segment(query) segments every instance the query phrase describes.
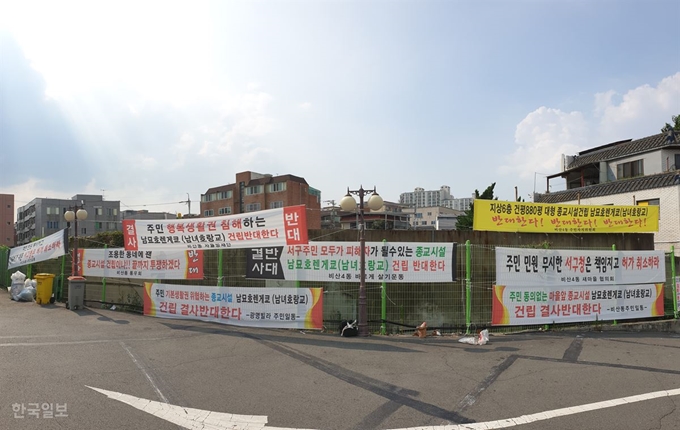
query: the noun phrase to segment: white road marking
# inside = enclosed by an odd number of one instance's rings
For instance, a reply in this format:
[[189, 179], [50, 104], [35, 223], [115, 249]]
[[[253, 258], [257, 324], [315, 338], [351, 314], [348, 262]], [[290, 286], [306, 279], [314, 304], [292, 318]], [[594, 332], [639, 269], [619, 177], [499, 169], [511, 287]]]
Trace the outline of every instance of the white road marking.
[[[110, 398], [124, 403], [190, 430], [264, 430], [267, 422], [267, 416], [237, 415], [177, 406], [136, 397], [124, 394], [86, 386]], [[673, 389], [654, 392], [553, 410], [507, 419], [475, 423], [437, 426], [414, 427], [393, 430], [479, 430], [502, 429], [540, 421], [633, 403], [660, 398], [680, 395], [680, 389]], [[295, 430], [275, 427], [266, 427], [266, 430]]]
[[[75, 345], [92, 344], [105, 343], [120, 342], [120, 339], [98, 339], [94, 340], [74, 341], [35, 342], [7, 343], [0, 343], [0, 347], [20, 347], [27, 346], [25, 347], [48, 346], [58, 346]], [[142, 338], [126, 339], [126, 341], [149, 341], [171, 339], [176, 339], [176, 337], [160, 337], [156, 338]], [[20, 336], [23, 337], [32, 337], [30, 336]]]
[[135, 365], [139, 368], [151, 385], [156, 392], [159, 397], [164, 403], [168, 403], [167, 399], [162, 393], [153, 379], [139, 360], [135, 356], [124, 342], [121, 341], [120, 344], [125, 350], [132, 359]]

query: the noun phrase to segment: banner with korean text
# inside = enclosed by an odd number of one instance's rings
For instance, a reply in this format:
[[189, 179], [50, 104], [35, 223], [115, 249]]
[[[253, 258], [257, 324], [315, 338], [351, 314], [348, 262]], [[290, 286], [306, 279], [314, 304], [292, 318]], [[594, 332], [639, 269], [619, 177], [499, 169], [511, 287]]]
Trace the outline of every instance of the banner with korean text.
[[66, 234], [66, 228], [51, 235], [30, 243], [10, 249], [9, 252], [8, 269], [22, 266], [59, 257], [63, 255], [67, 252], [68, 240]]
[[680, 276], [679, 276], [675, 278], [675, 302], [674, 307], [675, 305], [675, 311], [677, 312], [680, 305]]
[[190, 286], [153, 283], [145, 283], [144, 292], [144, 315], [166, 318], [199, 320], [241, 326], [275, 328], [304, 329], [323, 329], [323, 288], [254, 288], [232, 287]]
[[515, 202], [493, 200], [475, 199], [474, 204], [473, 229], [488, 231], [556, 233], [584, 233], [657, 232], [659, 228], [659, 206], [652, 205], [648, 206], [597, 206]]
[[203, 279], [203, 250], [177, 250], [163, 251], [159, 250], [133, 251], [128, 251], [123, 248], [108, 248], [106, 249], [82, 249], [81, 259], [82, 263], [81, 272], [85, 276], [95, 276], [107, 278], [165, 279]]
[[234, 215], [204, 218], [192, 218], [172, 220], [123, 220], [124, 245], [126, 250], [208, 249], [233, 248], [245, 248], [255, 246], [273, 246], [303, 244], [307, 243], [307, 226], [305, 205], [300, 205]]
[[525, 325], [656, 317], [664, 315], [665, 257], [663, 251], [613, 251], [536, 249], [496, 247], [496, 284], [493, 288], [492, 325]]
[[[360, 282], [360, 256], [361, 250], [359, 242], [310, 242], [306, 245], [294, 245], [283, 247], [266, 247], [252, 248], [247, 251], [246, 277], [260, 279], [276, 279], [297, 281], [338, 282]], [[444, 282], [452, 282], [456, 280], [456, 243], [366, 242], [364, 250], [366, 282], [407, 282], [411, 283]]]

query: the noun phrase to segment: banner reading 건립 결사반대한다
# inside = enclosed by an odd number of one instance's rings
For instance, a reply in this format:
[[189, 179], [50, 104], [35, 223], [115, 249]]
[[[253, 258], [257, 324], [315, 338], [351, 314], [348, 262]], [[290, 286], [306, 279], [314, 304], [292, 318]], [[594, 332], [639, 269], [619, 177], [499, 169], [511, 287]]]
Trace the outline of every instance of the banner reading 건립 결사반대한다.
[[[360, 242], [318, 242], [314, 241], [304, 245], [294, 245], [282, 247], [266, 247], [250, 248], [247, 253], [246, 277], [256, 279], [275, 279], [297, 281], [336, 282], [360, 282]], [[407, 282], [411, 283], [452, 282], [456, 280], [456, 243], [380, 242], [366, 242], [364, 250], [366, 282]]]
[[323, 329], [323, 288], [264, 288], [193, 286], [150, 283], [144, 283], [144, 315], [177, 319], [189, 319], [241, 326], [256, 327], [301, 329]]
[[664, 315], [665, 254], [660, 251], [565, 250], [496, 247], [496, 284], [493, 288], [492, 325], [525, 325], [656, 317]]
[[554, 233], [615, 233], [628, 232], [632, 233], [647, 232], [657, 232], [659, 228], [659, 206], [597, 206], [515, 202], [493, 200], [475, 199], [474, 206], [473, 229], [488, 231], [521, 232]]
[[123, 220], [124, 245], [126, 250], [171, 249], [204, 249], [243, 248], [257, 246], [275, 246], [307, 243], [306, 209], [304, 205], [300, 205], [227, 216], [170, 220]]

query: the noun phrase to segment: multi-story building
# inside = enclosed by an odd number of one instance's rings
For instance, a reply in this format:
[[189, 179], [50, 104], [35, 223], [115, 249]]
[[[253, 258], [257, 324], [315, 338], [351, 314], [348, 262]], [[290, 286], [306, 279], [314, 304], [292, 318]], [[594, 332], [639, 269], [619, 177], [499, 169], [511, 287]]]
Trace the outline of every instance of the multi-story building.
[[[404, 230], [409, 229], [409, 215], [405, 210], [404, 206], [398, 203], [384, 201], [383, 206], [379, 209], [374, 211], [365, 206], [364, 211], [364, 219], [367, 229]], [[334, 228], [351, 229], [355, 229], [360, 226], [359, 211], [342, 211], [338, 206], [336, 216], [340, 225]], [[332, 214], [336, 208], [325, 208], [323, 212]]]
[[474, 193], [472, 197], [460, 198], [455, 198], [451, 193], [449, 186], [444, 185], [438, 190], [425, 190], [419, 187], [412, 192], [400, 193], [400, 203], [408, 207], [419, 208], [428, 207], [435, 207], [439, 206], [462, 211], [468, 210], [474, 199]]
[[0, 246], [14, 247], [15, 243], [14, 214], [14, 195], [10, 194], [0, 194]]
[[431, 230], [440, 229], [455, 229], [457, 217], [463, 214], [463, 211], [456, 210], [441, 206], [435, 206], [431, 207], [414, 207], [403, 210], [409, 214], [409, 220], [410, 228], [415, 229], [427, 229]]
[[78, 236], [90, 236], [101, 232], [122, 230], [120, 219], [120, 201], [104, 201], [102, 195], [92, 195], [78, 194], [70, 199], [36, 198], [24, 206], [17, 208], [17, 220], [16, 225], [17, 245], [22, 245], [30, 242], [32, 238], [39, 238], [47, 236], [67, 227], [67, 223], [63, 216], [65, 212], [76, 207], [85, 209], [88, 214], [87, 219], [78, 221]]
[[557, 178], [563, 179], [566, 183], [566, 190], [554, 192], [536, 193], [533, 201], [540, 203], [554, 203], [596, 205], [658, 205], [660, 214], [659, 230], [655, 235], [655, 249], [668, 252], [674, 246], [676, 256], [680, 254], [680, 131], [658, 134], [634, 140], [619, 141], [580, 152], [573, 156], [563, 156], [562, 171], [547, 177], [546, 190], [550, 190], [550, 181]]
[[307, 225], [309, 229], [321, 229], [321, 215], [320, 211], [321, 199], [320, 191], [309, 186], [305, 179], [290, 174], [275, 176], [247, 171], [236, 174], [234, 183], [211, 188], [201, 195], [200, 209], [202, 216], [207, 217], [236, 214], [300, 205], [306, 205]]

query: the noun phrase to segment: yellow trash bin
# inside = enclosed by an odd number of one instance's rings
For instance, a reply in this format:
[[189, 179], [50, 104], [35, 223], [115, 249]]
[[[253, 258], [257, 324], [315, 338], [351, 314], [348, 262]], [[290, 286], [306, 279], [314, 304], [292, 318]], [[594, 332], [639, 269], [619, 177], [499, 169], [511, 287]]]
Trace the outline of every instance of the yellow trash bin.
[[54, 274], [44, 273], [40, 273], [35, 275], [36, 283], [36, 296], [35, 301], [39, 304], [49, 304], [51, 299], [53, 288], [53, 280], [55, 276]]

